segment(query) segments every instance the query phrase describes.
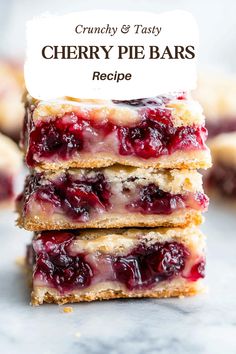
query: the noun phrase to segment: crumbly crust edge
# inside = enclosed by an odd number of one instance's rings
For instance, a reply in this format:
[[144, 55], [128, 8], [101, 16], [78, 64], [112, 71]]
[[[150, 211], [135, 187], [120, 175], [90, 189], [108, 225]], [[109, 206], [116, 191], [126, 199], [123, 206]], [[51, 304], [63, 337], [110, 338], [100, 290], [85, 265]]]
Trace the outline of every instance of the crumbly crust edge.
[[153, 158], [145, 160], [136, 157], [118, 156], [114, 154], [102, 153], [96, 153], [96, 158], [91, 153], [77, 158], [72, 158], [67, 161], [49, 162], [46, 161], [42, 162], [38, 162], [34, 169], [40, 172], [49, 170], [52, 171], [57, 171], [62, 169], [75, 168], [98, 168], [112, 166], [118, 164], [128, 166], [139, 167], [143, 168], [170, 169], [206, 169], [212, 166], [210, 152], [208, 148], [194, 151], [180, 152], [178, 151], [170, 155], [157, 158]]
[[174, 194], [183, 194], [187, 192], [197, 193], [198, 192], [203, 192], [202, 181], [202, 175], [195, 170], [186, 170], [188, 169], [180, 170], [176, 169], [166, 170], [162, 170], [151, 168], [139, 168], [127, 166], [113, 165], [113, 166], [97, 169], [75, 169], [52, 171], [45, 171], [39, 180], [40, 185], [44, 185], [48, 180], [51, 181], [57, 180], [62, 174], [67, 174], [76, 179], [83, 179], [96, 177], [97, 173], [102, 173], [105, 177], [106, 181], [112, 185], [115, 188], [123, 183], [127, 187], [132, 189], [134, 185], [141, 186], [145, 186], [151, 183], [155, 183], [162, 191]]
[[33, 290], [31, 294], [31, 304], [35, 306], [45, 303], [53, 303], [61, 305], [68, 303], [89, 302], [99, 300], [105, 300], [127, 298], [163, 298], [178, 297], [193, 296], [204, 291], [203, 287], [199, 286], [198, 282], [189, 284], [171, 289], [152, 290], [143, 292], [136, 292], [134, 291], [130, 292], [122, 290], [114, 290], [110, 289], [97, 292], [90, 292], [83, 294], [79, 295], [75, 294], [60, 296], [53, 294], [48, 291], [42, 296], [44, 297], [39, 297], [35, 291]]
[[99, 220], [92, 221], [84, 223], [75, 223], [62, 220], [63, 221], [55, 223], [48, 220], [40, 220], [39, 218], [23, 217], [21, 210], [18, 210], [19, 216], [17, 220], [17, 224], [19, 227], [29, 231], [57, 230], [69, 229], [73, 229], [96, 228], [100, 229], [102, 228], [107, 229], [112, 228], [135, 227], [179, 227], [184, 228], [190, 225], [200, 225], [203, 221], [203, 217], [200, 212], [192, 210], [186, 212], [181, 215], [177, 216], [172, 215], [171, 217], [167, 218], [158, 217], [146, 215], [137, 215], [133, 214], [131, 215], [127, 214], [122, 218], [119, 216], [112, 218], [110, 214], [106, 214], [106, 218]]
[[[138, 113], [139, 109], [148, 108], [146, 107], [135, 107], [127, 105], [116, 105], [110, 100], [80, 100], [65, 98], [52, 101], [41, 101], [33, 99], [29, 94], [25, 96], [25, 101], [30, 105], [35, 107], [33, 114], [33, 120], [35, 121], [44, 119], [48, 117], [61, 117], [67, 113], [79, 111], [90, 111], [95, 113], [98, 115], [98, 119], [103, 119], [104, 115], [115, 122], [120, 120], [122, 117], [126, 116], [125, 121], [132, 123], [140, 120]], [[167, 104], [163, 104], [160, 108], [170, 110], [172, 116], [174, 127], [182, 126], [203, 125], [205, 121], [202, 108], [198, 102], [190, 98], [182, 100], [180, 100], [173, 98]]]

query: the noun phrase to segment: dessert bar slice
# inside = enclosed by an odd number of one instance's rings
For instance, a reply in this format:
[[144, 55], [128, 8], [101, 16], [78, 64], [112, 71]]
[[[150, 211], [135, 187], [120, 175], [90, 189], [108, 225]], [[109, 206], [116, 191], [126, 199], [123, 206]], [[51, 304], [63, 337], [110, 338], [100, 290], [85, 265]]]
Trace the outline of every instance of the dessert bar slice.
[[20, 215], [18, 222], [21, 227], [33, 231], [84, 228], [102, 228], [134, 226], [185, 226], [190, 223], [200, 224], [202, 220], [201, 212], [206, 211], [208, 204], [208, 199], [202, 189], [202, 177], [196, 170], [156, 170], [152, 168], [135, 168], [116, 165], [115, 166], [101, 169], [72, 169], [50, 173], [43, 172], [31, 174], [26, 180], [24, 192], [18, 197], [18, 211]]
[[13, 207], [14, 191], [14, 179], [17, 173], [20, 169], [21, 163], [21, 155], [15, 143], [10, 139], [4, 135], [0, 134], [0, 208], [9, 207]]
[[205, 144], [207, 134], [204, 124], [204, 117], [200, 106], [185, 94], [178, 93], [146, 99], [141, 99], [126, 101], [110, 101], [69, 99], [49, 101], [38, 101], [27, 95], [26, 100], [26, 111], [22, 146], [26, 155], [26, 161], [29, 167], [39, 169], [53, 170], [71, 167], [82, 168], [106, 167], [118, 163], [125, 165], [140, 167], [173, 168], [207, 168], [210, 164], [210, 157], [208, 149]]
[[228, 76], [224, 74], [214, 73], [209, 73], [200, 75], [200, 79], [198, 84], [198, 88], [194, 96], [200, 103], [203, 107], [204, 113], [206, 116], [206, 126], [208, 130], [210, 138], [222, 133], [236, 131], [236, 103], [235, 99], [236, 95], [236, 77]]
[[207, 187], [212, 190], [217, 191], [223, 196], [236, 197], [236, 132], [221, 134], [211, 140], [209, 145], [212, 152], [213, 162], [213, 167], [209, 171], [207, 175]]
[[204, 276], [205, 260], [204, 250], [205, 246], [204, 237], [197, 228], [176, 229], [162, 229], [138, 229], [78, 231], [48, 231], [37, 233], [28, 249], [27, 256], [28, 269], [32, 274], [32, 304], [38, 305], [44, 302], [64, 303], [119, 298], [142, 297], [150, 297], [154, 298], [193, 295], [199, 292], [202, 288], [201, 280]]
[[21, 101], [24, 88], [23, 70], [19, 63], [14, 63], [10, 61], [0, 59], [0, 131], [14, 139], [14, 140], [19, 141], [20, 133], [23, 122], [24, 114], [24, 107]]

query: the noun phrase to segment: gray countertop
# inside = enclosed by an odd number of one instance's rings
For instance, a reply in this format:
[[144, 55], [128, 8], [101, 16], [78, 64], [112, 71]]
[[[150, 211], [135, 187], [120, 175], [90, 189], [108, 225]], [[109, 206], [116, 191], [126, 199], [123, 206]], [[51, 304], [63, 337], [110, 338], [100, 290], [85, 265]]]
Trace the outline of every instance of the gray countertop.
[[53, 305], [45, 305], [35, 308], [29, 306], [29, 291], [26, 281], [25, 276], [15, 262], [16, 256], [23, 256], [25, 245], [30, 239], [30, 234], [14, 227], [14, 215], [8, 214], [1, 214], [0, 218], [1, 234], [0, 267], [0, 341], [1, 354], [48, 354], [55, 353], [59, 354], [90, 353], [146, 353], [173, 353], [177, 354], [194, 353], [214, 354], [219, 353], [236, 353], [236, 212], [236, 208], [228, 205], [212, 203], [210, 210], [206, 216], [207, 220], [203, 227], [208, 237], [208, 263], [206, 283], [209, 289], [207, 293], [193, 298], [154, 300], [127, 300], [74, 304], [72, 313], [64, 313], [61, 306]]

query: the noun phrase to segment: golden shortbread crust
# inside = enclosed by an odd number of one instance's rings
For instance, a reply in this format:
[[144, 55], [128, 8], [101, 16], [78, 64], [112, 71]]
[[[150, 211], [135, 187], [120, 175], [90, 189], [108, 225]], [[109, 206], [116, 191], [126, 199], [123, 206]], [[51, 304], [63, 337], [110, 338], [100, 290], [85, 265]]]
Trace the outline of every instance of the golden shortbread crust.
[[111, 166], [117, 164], [136, 167], [146, 168], [150, 167], [160, 169], [206, 169], [211, 167], [211, 158], [209, 149], [205, 148], [204, 150], [186, 151], [177, 151], [170, 155], [161, 156], [157, 158], [143, 159], [132, 156], [124, 156], [108, 153], [81, 154], [66, 161], [61, 161], [51, 162], [49, 161], [37, 162], [37, 166], [35, 166], [35, 170], [39, 171], [46, 170], [56, 170], [72, 168], [98, 168]]
[[116, 290], [110, 289], [104, 290], [97, 292], [90, 292], [82, 294], [60, 295], [56, 295], [53, 291], [51, 292], [49, 288], [43, 293], [39, 297], [39, 293], [41, 293], [41, 288], [38, 294], [38, 288], [34, 289], [31, 294], [31, 304], [36, 306], [44, 303], [42, 302], [60, 304], [60, 305], [68, 303], [89, 302], [99, 300], [106, 300], [124, 298], [163, 298], [178, 297], [193, 296], [204, 291], [204, 289], [201, 285], [200, 287], [198, 282], [193, 282], [195, 283], [183, 284], [172, 288], [152, 290], [147, 291], [133, 291], [131, 292], [123, 290]]
[[191, 224], [198, 225], [202, 223], [203, 219], [201, 212], [193, 210], [184, 210], [180, 212], [173, 213], [170, 215], [145, 215], [133, 213], [129, 213], [121, 215], [117, 214], [106, 213], [98, 219], [93, 220], [86, 222], [77, 223], [67, 219], [62, 215], [58, 215], [57, 220], [53, 221], [52, 219], [46, 217], [44, 218], [38, 216], [32, 217], [22, 216], [22, 207], [18, 208], [19, 217], [17, 221], [18, 226], [29, 231], [58, 230], [66, 229], [95, 228], [110, 228], [133, 227], [181, 227], [183, 228]]

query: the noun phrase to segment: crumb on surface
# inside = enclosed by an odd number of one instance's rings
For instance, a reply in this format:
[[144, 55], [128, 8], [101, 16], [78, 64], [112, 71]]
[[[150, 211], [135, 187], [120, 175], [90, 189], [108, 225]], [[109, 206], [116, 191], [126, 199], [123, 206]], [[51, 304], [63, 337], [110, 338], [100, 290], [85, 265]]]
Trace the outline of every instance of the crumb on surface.
[[63, 310], [64, 313], [72, 313], [73, 312], [73, 308], [68, 306], [66, 307], [64, 307]]

